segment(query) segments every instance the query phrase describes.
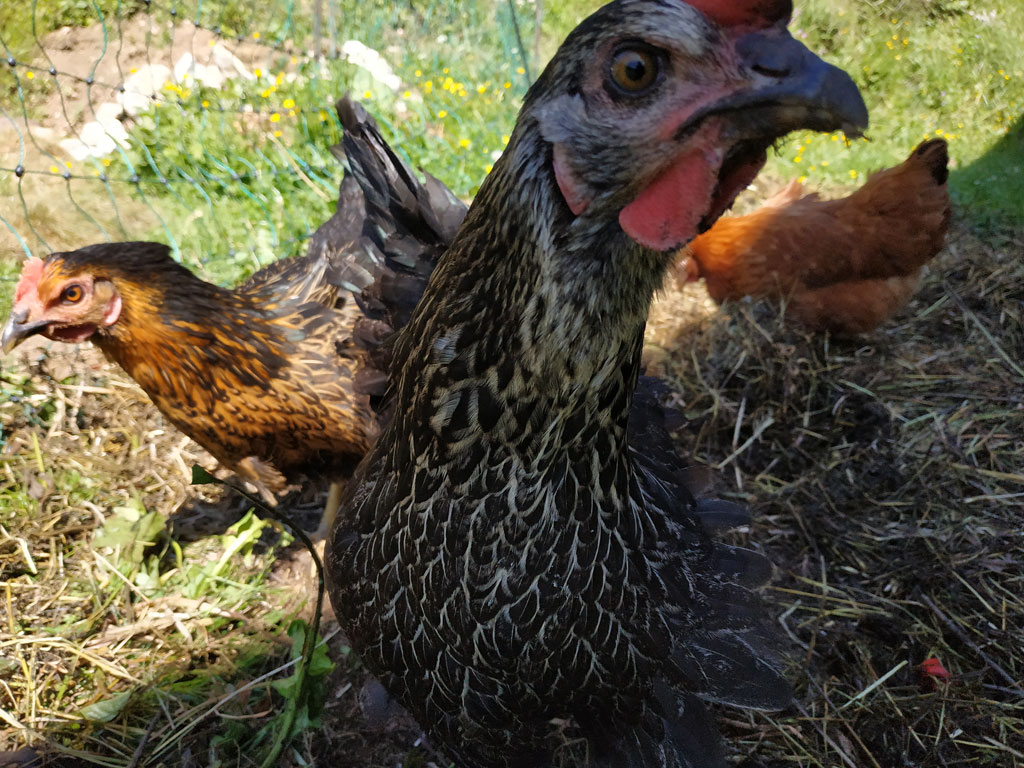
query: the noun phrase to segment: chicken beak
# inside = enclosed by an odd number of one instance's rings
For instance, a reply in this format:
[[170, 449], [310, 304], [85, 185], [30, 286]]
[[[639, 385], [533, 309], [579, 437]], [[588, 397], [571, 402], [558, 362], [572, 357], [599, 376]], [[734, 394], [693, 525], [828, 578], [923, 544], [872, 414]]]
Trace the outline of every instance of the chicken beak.
[[766, 131], [778, 137], [792, 130], [805, 129], [826, 132], [841, 130], [849, 136], [861, 136], [868, 126], [868, 111], [857, 86], [845, 71], [822, 60], [780, 26], [747, 34], [735, 41], [737, 56], [752, 75], [751, 87], [736, 92], [710, 107], [709, 112], [720, 113], [739, 112], [736, 121], [737, 138], [764, 136]]
[[30, 336], [43, 332], [49, 324], [47, 320], [41, 320], [32, 322], [28, 322], [28, 309], [16, 309], [12, 311], [0, 337], [0, 347], [3, 353], [7, 354]]

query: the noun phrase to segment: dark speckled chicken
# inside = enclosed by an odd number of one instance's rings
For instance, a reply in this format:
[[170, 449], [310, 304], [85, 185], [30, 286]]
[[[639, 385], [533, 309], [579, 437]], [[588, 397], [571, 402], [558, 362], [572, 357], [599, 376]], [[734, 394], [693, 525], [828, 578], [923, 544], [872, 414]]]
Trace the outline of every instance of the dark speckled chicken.
[[394, 415], [349, 486], [329, 542], [326, 564], [331, 598], [339, 620], [364, 662], [421, 724], [435, 745], [462, 768], [529, 768], [582, 762], [612, 768], [723, 766], [722, 750], [702, 700], [756, 708], [779, 708], [789, 701], [788, 687], [772, 662], [754, 589], [766, 581], [771, 567], [760, 554], [716, 542], [713, 530], [745, 519], [734, 506], [704, 497], [673, 451], [655, 391], [637, 380], [643, 331], [651, 298], [678, 247], [714, 221], [758, 172], [771, 142], [794, 128], [858, 130], [867, 124], [866, 110], [849, 76], [819, 60], [784, 31], [792, 7], [784, 0], [616, 0], [575, 29], [528, 94], [508, 147], [485, 182], [408, 323], [391, 343], [389, 396]]

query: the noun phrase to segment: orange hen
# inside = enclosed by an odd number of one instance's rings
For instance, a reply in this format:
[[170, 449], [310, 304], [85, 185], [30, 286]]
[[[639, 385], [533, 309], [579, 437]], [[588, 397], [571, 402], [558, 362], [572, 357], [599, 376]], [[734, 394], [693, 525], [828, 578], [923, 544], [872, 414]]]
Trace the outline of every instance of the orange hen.
[[868, 332], [895, 314], [915, 293], [922, 267], [943, 247], [952, 212], [947, 186], [947, 144], [942, 138], [921, 143], [902, 164], [873, 174], [863, 186], [845, 199], [823, 200], [816, 194], [803, 195], [801, 183], [793, 181], [751, 214], [720, 219], [710, 230], [697, 237], [680, 253], [685, 257], [676, 270], [681, 280], [705, 279], [709, 294], [716, 302], [748, 296], [786, 299], [787, 315], [810, 329], [848, 335]]

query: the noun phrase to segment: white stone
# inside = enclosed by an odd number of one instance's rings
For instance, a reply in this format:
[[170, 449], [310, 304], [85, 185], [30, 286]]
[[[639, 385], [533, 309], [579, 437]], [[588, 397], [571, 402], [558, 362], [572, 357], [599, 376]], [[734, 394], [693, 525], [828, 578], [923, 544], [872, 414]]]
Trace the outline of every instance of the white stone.
[[223, 73], [225, 77], [230, 78], [236, 75], [247, 80], [254, 80], [255, 78], [242, 61], [237, 57], [226, 47], [222, 43], [218, 42], [211, 50], [211, 55], [212, 63]]
[[153, 105], [154, 96], [158, 95], [166, 82], [170, 79], [172, 72], [170, 68], [161, 64], [154, 64], [141, 67], [125, 79], [123, 92], [118, 94], [117, 100], [126, 115], [134, 117], [147, 110]]
[[180, 83], [188, 77], [192, 77], [196, 66], [195, 58], [190, 52], [186, 52], [178, 59], [173, 68], [173, 79], [175, 83]]
[[81, 162], [92, 156], [90, 148], [78, 139], [64, 139], [59, 142], [60, 148], [75, 161]]
[[348, 40], [342, 46], [341, 50], [343, 58], [370, 73], [374, 78], [395, 92], [401, 88], [401, 80], [379, 52], [356, 40]]
[[[116, 140], [106, 128], [105, 126], [94, 121], [85, 124], [79, 133], [79, 138], [89, 149], [92, 157], [102, 157], [110, 154], [116, 150]], [[127, 140], [127, 134], [123, 137]]]
[[175, 82], [186, 85], [195, 83], [216, 89], [221, 87], [228, 78], [226, 74], [216, 65], [205, 65], [197, 62], [191, 53], [187, 52], [180, 57], [174, 68], [173, 74]]

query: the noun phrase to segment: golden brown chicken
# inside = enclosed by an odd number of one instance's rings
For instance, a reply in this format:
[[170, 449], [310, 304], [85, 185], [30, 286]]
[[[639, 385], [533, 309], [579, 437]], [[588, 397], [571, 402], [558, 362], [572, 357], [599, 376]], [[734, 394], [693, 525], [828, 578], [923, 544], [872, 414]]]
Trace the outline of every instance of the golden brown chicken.
[[[394, 263], [403, 258], [427, 273], [464, 214], [464, 206], [432, 179], [423, 186], [381, 138], [375, 122], [357, 106], [342, 100], [338, 112], [345, 127], [344, 152], [349, 170], [341, 184], [337, 213], [314, 234], [307, 256], [275, 262], [232, 290], [203, 281], [175, 261], [166, 245], [143, 242], [101, 244], [25, 261], [2, 342], [5, 353], [32, 334], [74, 343], [90, 340], [140, 385], [167, 419], [241, 477], [254, 484], [269, 501], [301, 476], [334, 477], [347, 474], [370, 447], [379, 430], [378, 419], [355, 376], [371, 348], [358, 337], [365, 318], [351, 291], [363, 291], [360, 301], [371, 305], [384, 290], [391, 306], [408, 315], [426, 279]], [[382, 226], [372, 219], [379, 214], [387, 217]]]
[[947, 184], [948, 147], [942, 138], [921, 143], [902, 164], [873, 174], [861, 188], [846, 198], [825, 201], [816, 194], [803, 195], [801, 183], [793, 181], [751, 214], [720, 219], [712, 228], [695, 239], [680, 254], [683, 258], [675, 273], [683, 281], [704, 278], [709, 293], [716, 302], [748, 296], [786, 299], [786, 314], [810, 329], [848, 335], [868, 332], [892, 316], [911, 298], [918, 284], [922, 267], [942, 249], [952, 213]]

